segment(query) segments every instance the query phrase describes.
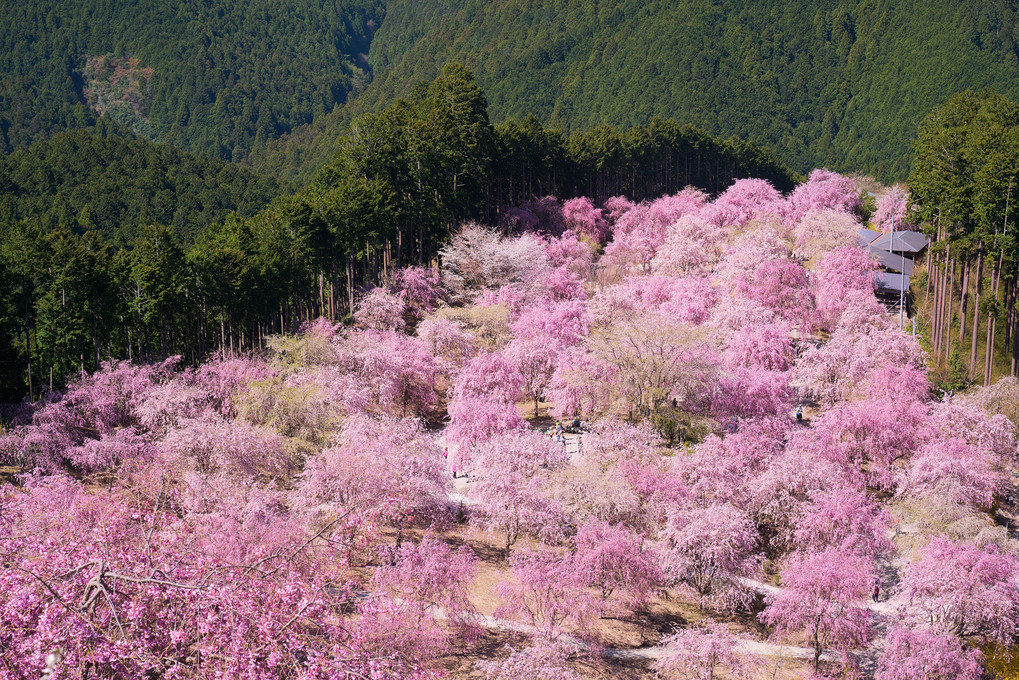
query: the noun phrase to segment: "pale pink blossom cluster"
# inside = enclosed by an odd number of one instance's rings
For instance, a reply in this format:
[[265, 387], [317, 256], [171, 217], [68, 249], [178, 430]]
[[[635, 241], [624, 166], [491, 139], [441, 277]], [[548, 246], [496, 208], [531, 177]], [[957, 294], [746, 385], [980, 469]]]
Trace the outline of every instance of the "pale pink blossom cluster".
[[[359, 299], [353, 327], [317, 319], [257, 356], [219, 357], [183, 370], [177, 358], [155, 364], [111, 363], [23, 410], [0, 436], [0, 462], [21, 468], [20, 487], [0, 486], [0, 638], [0, 677], [35, 677], [50, 662], [57, 676], [276, 679], [322, 678], [423, 679], [444, 676], [442, 656], [477, 653], [487, 619], [476, 610], [478, 582], [498, 600], [494, 614], [529, 637], [477, 665], [488, 679], [580, 678], [579, 659], [597, 655], [601, 617], [630, 618], [664, 592], [696, 602], [706, 616], [757, 611], [770, 632], [807, 639], [817, 673], [833, 652], [845, 661], [875, 638], [873, 598], [890, 599], [878, 679], [979, 678], [984, 643], [1012, 644], [1019, 633], [1019, 565], [1014, 542], [990, 520], [1017, 456], [1011, 382], [970, 397], [937, 398], [930, 387], [922, 346], [893, 322], [874, 295], [873, 263], [854, 243], [861, 197], [850, 179], [821, 169], [787, 197], [762, 180], [741, 180], [714, 199], [695, 188], [647, 202], [540, 199], [507, 216], [517, 234], [466, 224], [442, 250], [441, 269], [407, 267]], [[731, 629], [711, 621], [664, 636], [653, 669], [661, 678], [751, 677], [756, 667]], [[904, 198], [889, 191], [875, 220], [901, 219]], [[905, 523], [911, 524], [910, 553], [892, 539]], [[490, 554], [475, 554], [462, 534], [490, 542]], [[877, 580], [889, 564], [898, 569], [896, 586]]]

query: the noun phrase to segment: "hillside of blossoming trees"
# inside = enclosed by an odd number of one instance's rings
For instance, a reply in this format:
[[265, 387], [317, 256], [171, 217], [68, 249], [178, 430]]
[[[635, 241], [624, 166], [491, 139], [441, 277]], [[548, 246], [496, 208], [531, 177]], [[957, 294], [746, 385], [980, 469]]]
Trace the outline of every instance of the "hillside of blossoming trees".
[[[933, 389], [924, 347], [875, 296], [876, 263], [856, 244], [862, 219], [860, 192], [848, 178], [820, 169], [785, 196], [764, 180], [740, 179], [714, 198], [693, 188], [648, 201], [543, 198], [513, 209], [502, 229], [463, 223], [440, 251], [441, 266], [401, 268], [358, 298], [349, 324], [319, 319], [253, 353], [222, 353], [195, 367], [173, 358], [153, 363], [111, 362], [8, 414], [0, 452], [0, 678], [421, 679], [549, 680], [564, 678], [977, 680], [984, 672], [1004, 677], [1019, 638], [1018, 382], [1012, 377], [956, 395]], [[876, 230], [904, 222], [902, 193], [881, 193], [871, 224]]]

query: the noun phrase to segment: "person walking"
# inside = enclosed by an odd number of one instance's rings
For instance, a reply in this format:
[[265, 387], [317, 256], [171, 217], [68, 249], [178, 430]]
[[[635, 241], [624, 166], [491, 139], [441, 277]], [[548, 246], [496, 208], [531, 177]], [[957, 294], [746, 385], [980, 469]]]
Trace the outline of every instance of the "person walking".
[[879, 582], [875, 582], [874, 586], [873, 591], [872, 599], [875, 603], [879, 601], [879, 597], [880, 589]]

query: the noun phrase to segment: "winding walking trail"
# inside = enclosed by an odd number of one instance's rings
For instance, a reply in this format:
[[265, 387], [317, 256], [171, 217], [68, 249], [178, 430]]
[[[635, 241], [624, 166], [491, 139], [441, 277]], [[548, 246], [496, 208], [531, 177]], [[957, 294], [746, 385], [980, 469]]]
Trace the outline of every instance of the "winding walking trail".
[[[888, 600], [874, 602], [867, 598], [858, 603], [860, 607], [871, 611], [874, 616], [874, 628], [877, 633], [867, 647], [852, 653], [864, 668], [872, 671], [883, 646], [883, 632], [893, 614], [893, 604]], [[654, 660], [662, 656], [665, 650], [663, 645], [629, 648], [597, 646], [573, 635], [563, 634], [559, 639], [586, 651], [622, 661]], [[814, 661], [814, 648], [781, 644], [739, 637], [739, 651], [750, 655]], [[482, 614], [474, 614], [471, 618], [477, 624], [487, 629], [532, 635], [541, 633], [535, 626]], [[448, 493], [448, 500], [463, 507], [468, 507], [474, 504], [467, 494], [471, 479], [465, 474], [454, 480], [454, 490]], [[739, 580], [742, 584], [765, 596], [781, 593], [781, 588], [761, 581], [743, 578]], [[580, 453], [580, 435], [567, 435], [568, 440], [563, 444], [570, 450], [571, 460]], [[831, 651], [824, 651], [821, 656], [822, 661], [841, 661], [841, 655]], [[445, 620], [446, 614], [440, 609], [435, 609], [431, 612], [436, 619]], [[888, 562], [885, 566], [894, 571], [894, 566]]]

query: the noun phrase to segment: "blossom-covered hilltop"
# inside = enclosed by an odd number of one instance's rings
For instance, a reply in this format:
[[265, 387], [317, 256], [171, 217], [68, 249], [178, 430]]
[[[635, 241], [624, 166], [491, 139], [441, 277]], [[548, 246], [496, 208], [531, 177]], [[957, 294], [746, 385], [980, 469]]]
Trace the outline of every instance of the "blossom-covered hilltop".
[[[440, 268], [401, 268], [386, 287], [365, 292], [348, 326], [320, 319], [252, 356], [222, 355], [193, 369], [176, 360], [140, 365], [113, 362], [18, 412], [0, 440], [0, 460], [20, 474], [0, 490], [0, 677], [181, 678], [486, 678], [490, 680], [611, 677], [676, 679], [874, 676], [880, 680], [972, 680], [1016, 643], [1019, 627], [1014, 421], [1019, 388], [1014, 378], [956, 397], [933, 394], [922, 345], [875, 296], [878, 264], [858, 245], [863, 205], [851, 180], [820, 169], [786, 197], [763, 180], [740, 180], [713, 200], [694, 188], [649, 202], [542, 199], [508, 212], [503, 230], [467, 224], [444, 246]], [[906, 203], [903, 193], [889, 190], [877, 201], [872, 228], [902, 228]]]

